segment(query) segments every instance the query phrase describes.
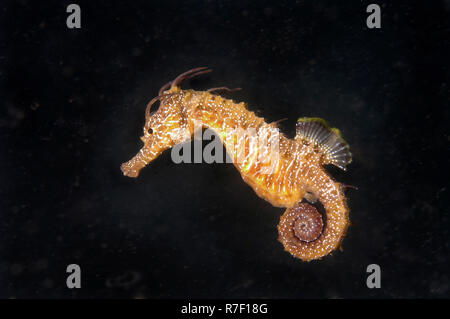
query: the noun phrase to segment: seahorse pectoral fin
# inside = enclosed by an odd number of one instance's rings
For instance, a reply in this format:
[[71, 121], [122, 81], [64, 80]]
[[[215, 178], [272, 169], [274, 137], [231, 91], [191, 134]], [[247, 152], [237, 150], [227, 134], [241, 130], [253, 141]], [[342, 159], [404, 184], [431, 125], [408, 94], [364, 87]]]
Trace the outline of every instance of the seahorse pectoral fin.
[[320, 118], [308, 118], [298, 118], [296, 125], [296, 140], [303, 139], [316, 144], [322, 153], [322, 164], [332, 164], [346, 171], [346, 165], [352, 162], [352, 156], [348, 145], [342, 137], [341, 133], [338, 129], [330, 127], [326, 121]]

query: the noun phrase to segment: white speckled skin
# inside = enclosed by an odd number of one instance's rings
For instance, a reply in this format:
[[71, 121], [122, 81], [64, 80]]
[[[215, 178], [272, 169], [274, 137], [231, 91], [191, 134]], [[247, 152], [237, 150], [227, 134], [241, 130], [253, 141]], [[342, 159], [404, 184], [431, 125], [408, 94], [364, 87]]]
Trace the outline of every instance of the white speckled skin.
[[299, 136], [292, 140], [279, 133], [275, 125], [266, 123], [263, 118], [258, 117], [246, 108], [245, 103], [237, 103], [205, 91], [182, 90], [175, 85], [163, 93], [173, 95], [161, 98], [161, 106], [147, 121], [142, 139], [145, 145], [135, 157], [121, 166], [125, 176], [137, 177], [140, 170], [165, 150], [172, 147], [176, 144], [190, 139], [194, 132], [195, 121], [215, 131], [222, 141], [231, 157], [236, 159], [238, 150], [234, 147], [236, 140], [228, 137], [230, 130], [238, 128], [255, 130], [258, 136], [264, 134], [277, 134], [279, 145], [279, 160], [270, 174], [261, 174], [262, 165], [258, 159], [249, 157], [244, 162], [235, 162], [234, 164], [241, 174], [245, 182], [251, 186], [259, 196], [268, 201], [274, 206], [291, 208], [298, 203], [306, 196], [308, 200], [317, 198], [325, 208], [326, 214], [325, 228], [319, 238], [310, 242], [288, 240], [282, 235], [292, 231], [292, 223], [285, 222], [290, 209], [281, 218], [279, 229], [280, 235], [279, 239], [291, 254], [305, 261], [321, 258], [336, 249], [344, 238], [349, 222], [346, 201], [341, 185], [333, 180], [323, 167], [325, 155], [318, 146]]

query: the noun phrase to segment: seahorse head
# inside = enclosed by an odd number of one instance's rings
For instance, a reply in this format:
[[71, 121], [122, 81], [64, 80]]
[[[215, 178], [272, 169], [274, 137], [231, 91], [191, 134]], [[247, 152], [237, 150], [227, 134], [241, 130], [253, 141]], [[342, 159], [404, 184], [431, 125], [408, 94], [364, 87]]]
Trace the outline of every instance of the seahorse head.
[[[176, 78], [162, 87], [159, 91], [159, 95], [150, 101], [146, 110], [146, 117], [143, 135], [141, 139], [144, 143], [143, 148], [129, 161], [121, 165], [121, 169], [124, 175], [131, 177], [137, 177], [141, 169], [161, 154], [165, 150], [190, 139], [195, 128], [192, 119], [192, 105], [195, 105], [200, 95], [190, 91], [182, 91], [179, 86], [184, 80], [212, 71], [204, 67], [199, 67], [181, 74]], [[157, 111], [151, 113], [151, 106], [159, 100], [160, 106]]]

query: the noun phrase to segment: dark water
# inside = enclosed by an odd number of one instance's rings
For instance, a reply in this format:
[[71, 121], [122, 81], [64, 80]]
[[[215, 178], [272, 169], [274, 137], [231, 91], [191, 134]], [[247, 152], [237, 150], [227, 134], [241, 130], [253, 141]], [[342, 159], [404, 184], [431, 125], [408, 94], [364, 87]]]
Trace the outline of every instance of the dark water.
[[[81, 7], [82, 29], [70, 31], [66, 26], [68, 1], [20, 1], [2, 2], [0, 13], [1, 181], [0, 200], [0, 297], [54, 298], [59, 297], [172, 297], [377, 298], [450, 297], [448, 152], [449, 148], [449, 1], [426, 3], [379, 1], [382, 12], [382, 29], [366, 28], [366, 1], [339, 1], [183, 1], [77, 2]], [[340, 129], [351, 147], [354, 158], [346, 173], [330, 167], [329, 171], [338, 181], [357, 186], [360, 190], [347, 192], [352, 224], [342, 250], [319, 261], [304, 263], [291, 257], [277, 240], [277, 224], [283, 211], [258, 198], [231, 164], [173, 164], [168, 151], [144, 170], [137, 180], [122, 176], [119, 166], [139, 151], [145, 104], [157, 94], [158, 88], [182, 72], [197, 66], [210, 66], [215, 72], [183, 84], [184, 88], [203, 89], [216, 86], [243, 87], [242, 91], [228, 96], [248, 103], [251, 110], [270, 121], [289, 118], [280, 124], [284, 132], [293, 137], [296, 119], [301, 116], [321, 117]], [[69, 290], [66, 286], [66, 266], [75, 262], [82, 268], [82, 289]], [[377, 263], [382, 270], [381, 289], [366, 288], [366, 266]]]

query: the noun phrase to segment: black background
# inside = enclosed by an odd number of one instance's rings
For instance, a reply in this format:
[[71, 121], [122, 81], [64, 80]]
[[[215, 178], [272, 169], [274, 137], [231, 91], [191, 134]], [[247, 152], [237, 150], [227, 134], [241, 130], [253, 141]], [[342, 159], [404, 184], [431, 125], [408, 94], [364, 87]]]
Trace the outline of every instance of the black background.
[[[450, 297], [448, 189], [449, 108], [448, 41], [450, 2], [377, 2], [382, 8], [382, 29], [366, 28], [366, 6], [372, 2], [343, 1], [76, 1], [81, 7], [82, 29], [66, 28], [68, 1], [19, 1], [2, 2], [0, 9], [0, 140], [0, 181], [0, 297], [31, 298], [103, 297], [145, 298], [239, 298], [243, 297], [294, 298], [402, 298]], [[320, 116], [339, 128], [350, 145], [355, 160], [346, 172], [328, 168], [338, 181], [357, 186], [360, 190], [347, 192], [352, 224], [341, 251], [309, 264], [291, 257], [277, 240], [277, 225], [283, 211], [258, 198], [231, 164], [173, 164], [168, 151], [142, 171], [138, 179], [125, 178], [118, 167], [140, 150], [145, 104], [157, 94], [158, 88], [188, 68], [210, 66], [215, 72], [184, 83], [183, 88], [203, 89], [216, 86], [243, 87], [242, 91], [228, 96], [245, 103], [268, 121], [289, 118], [280, 124], [286, 135], [293, 136], [297, 117]], [[67, 264], [78, 263], [82, 270], [82, 289], [69, 290], [65, 285]], [[370, 290], [366, 285], [366, 265], [378, 263], [382, 270], [382, 288]]]

